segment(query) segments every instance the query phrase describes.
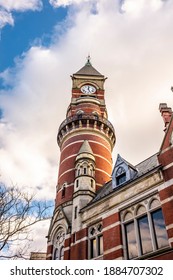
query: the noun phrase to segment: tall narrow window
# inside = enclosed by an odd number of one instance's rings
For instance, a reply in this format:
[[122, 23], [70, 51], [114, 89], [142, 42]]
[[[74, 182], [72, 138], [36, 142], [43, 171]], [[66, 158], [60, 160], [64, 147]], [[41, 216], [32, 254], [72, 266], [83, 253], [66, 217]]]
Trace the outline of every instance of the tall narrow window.
[[90, 240], [90, 248], [91, 246], [90, 250], [91, 258], [93, 258], [97, 257], [97, 247], [96, 238], [94, 238]]
[[76, 206], [75, 205], [75, 209], [74, 212], [75, 210], [74, 215], [74, 219], [78, 218], [77, 217], [77, 211], [78, 207]]
[[127, 246], [128, 258], [131, 259], [137, 257], [138, 255], [137, 245], [135, 233], [134, 222], [130, 222], [132, 223], [129, 223], [125, 225], [126, 239]]
[[121, 166], [117, 169], [116, 174], [116, 184], [117, 186], [120, 185], [126, 181], [126, 173], [125, 169]]
[[62, 246], [60, 250], [60, 260], [63, 260], [64, 258], [64, 247]]
[[91, 178], [91, 188], [93, 188], [93, 180]]
[[96, 258], [102, 255], [103, 255], [103, 241], [102, 228], [102, 224], [100, 223], [97, 224], [89, 228], [89, 258], [91, 259]]
[[165, 226], [163, 215], [161, 209], [159, 209], [151, 213], [152, 217], [153, 224], [154, 228], [155, 238], [156, 236], [157, 247], [160, 248], [167, 246], [168, 246], [168, 239], [167, 232]]
[[80, 187], [79, 186], [79, 180], [77, 178], [76, 183], [76, 188]]
[[62, 189], [62, 198], [65, 197], [65, 186], [63, 186]]
[[149, 226], [148, 219], [147, 215], [144, 216], [138, 219], [138, 223], [140, 238], [142, 253], [143, 254], [150, 252], [153, 250], [152, 245], [151, 239]]
[[99, 235], [98, 238], [98, 255], [102, 255], [103, 253], [103, 235]]

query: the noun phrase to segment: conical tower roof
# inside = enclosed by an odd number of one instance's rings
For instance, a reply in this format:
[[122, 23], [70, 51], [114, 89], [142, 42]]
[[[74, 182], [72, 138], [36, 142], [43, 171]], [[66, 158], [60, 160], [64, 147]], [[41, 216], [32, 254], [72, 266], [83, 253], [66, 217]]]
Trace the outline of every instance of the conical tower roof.
[[95, 160], [95, 158], [93, 152], [89, 143], [87, 140], [84, 140], [84, 141], [80, 148], [76, 158], [76, 161], [83, 158], [88, 158], [93, 160], [94, 162]]
[[90, 61], [90, 56], [88, 56], [86, 64], [78, 71], [73, 75], [92, 76], [99, 76], [103, 77], [103, 75], [95, 69], [92, 65]]
[[93, 152], [90, 145], [89, 144], [87, 140], [84, 140], [84, 141], [78, 153], [78, 154], [85, 153], [93, 154]]

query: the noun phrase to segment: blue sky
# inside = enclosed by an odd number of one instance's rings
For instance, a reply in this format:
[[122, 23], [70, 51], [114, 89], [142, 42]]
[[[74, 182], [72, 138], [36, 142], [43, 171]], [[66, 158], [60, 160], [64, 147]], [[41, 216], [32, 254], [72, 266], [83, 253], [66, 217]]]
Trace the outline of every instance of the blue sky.
[[[160, 147], [164, 134], [163, 130], [164, 126], [159, 110], [159, 103], [164, 102], [173, 108], [173, 97], [170, 89], [173, 84], [173, 38], [172, 34], [173, 18], [173, 0], [127, 0], [121, 1], [115, 0], [0, 0], [0, 25], [1, 31], [0, 54], [0, 165], [1, 181], [9, 185], [13, 184], [37, 194], [38, 199], [54, 199], [58, 172], [59, 148], [56, 142], [56, 135], [60, 124], [65, 118], [71, 95], [71, 75], [83, 67], [89, 53], [93, 65], [96, 69], [108, 78], [105, 84], [105, 96], [109, 119], [114, 124], [117, 139], [113, 154], [114, 163], [118, 153], [129, 162], [135, 165], [158, 151]], [[37, 227], [38, 236], [43, 232], [43, 240], [48, 227], [44, 226], [44, 230]], [[39, 240], [35, 240], [36, 244], [45, 247]]]
[[14, 21], [14, 25], [7, 24], [1, 31], [0, 50], [0, 72], [4, 70], [8, 67], [14, 66], [14, 61], [16, 57], [21, 55], [22, 53], [27, 51], [34, 43], [37, 44], [37, 40], [41, 40], [41, 43], [46, 46], [50, 44], [51, 36], [53, 31], [53, 27], [59, 22], [63, 21], [67, 14], [67, 8], [63, 7], [55, 8], [47, 1], [49, 0], [43, 0], [43, 9], [36, 11], [32, 11], [28, 10], [22, 13], [18, 11], [13, 12]]

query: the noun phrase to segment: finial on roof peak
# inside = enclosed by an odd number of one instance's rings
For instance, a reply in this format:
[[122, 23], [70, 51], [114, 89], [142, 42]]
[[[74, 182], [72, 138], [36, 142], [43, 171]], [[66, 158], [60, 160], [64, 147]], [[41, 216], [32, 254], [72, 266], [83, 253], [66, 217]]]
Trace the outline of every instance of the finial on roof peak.
[[91, 64], [91, 60], [90, 62], [91, 58], [89, 54], [87, 57], [87, 61], [85, 65], [86, 65], [90, 66]]
[[91, 59], [90, 55], [88, 55], [87, 60], [85, 64], [80, 70], [75, 73], [75, 75], [79, 75], [90, 76], [96, 76], [105, 77], [95, 69], [92, 65], [90, 61]]

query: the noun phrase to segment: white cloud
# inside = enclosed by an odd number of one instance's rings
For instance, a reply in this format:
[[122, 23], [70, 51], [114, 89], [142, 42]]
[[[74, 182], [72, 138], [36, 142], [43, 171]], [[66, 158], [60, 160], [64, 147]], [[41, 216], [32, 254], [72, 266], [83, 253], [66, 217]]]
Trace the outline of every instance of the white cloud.
[[42, 8], [42, 1], [40, 0], [9, 0], [0, 0], [0, 7], [3, 8], [8, 11], [16, 10], [17, 11], [36, 10], [38, 10]]
[[150, 12], [157, 11], [159, 9], [164, 5], [164, 1], [162, 0], [152, 0], [148, 1], [144, 0], [125, 0], [123, 3], [122, 7], [123, 8], [121, 9], [130, 14], [137, 15], [141, 15], [139, 14], [145, 11]]
[[14, 25], [13, 11], [24, 12], [30, 10], [34, 11], [43, 9], [42, 8], [42, 0], [4, 0], [0, 0], [0, 29], [2, 29], [5, 25], [9, 24], [10, 25]]
[[91, 0], [49, 0], [50, 4], [54, 7], [57, 8], [62, 6], [64, 7], [74, 4], [80, 4], [86, 2], [91, 2]]
[[23, 185], [30, 187], [31, 193], [37, 187], [43, 195], [48, 193], [47, 198], [52, 197], [54, 193], [55, 189], [57, 173], [57, 157], [56, 157], [58, 149], [56, 142], [57, 124], [55, 120], [61, 110], [57, 107], [58, 99], [63, 102], [63, 97], [55, 94], [57, 90], [62, 84], [64, 80], [59, 75], [58, 79], [54, 74], [59, 66], [58, 59], [53, 51], [39, 47], [32, 47], [23, 60], [19, 60], [14, 72], [7, 71], [2, 75], [6, 83], [10, 83], [10, 85], [13, 89], [9, 92], [2, 93], [1, 98], [1, 105], [4, 111], [4, 119], [1, 125], [1, 131], [2, 139], [6, 139], [6, 141], [2, 141], [0, 153], [1, 155], [1, 172], [6, 175], [7, 180], [11, 180], [14, 184]]
[[5, 11], [1, 11], [0, 9], [0, 29], [2, 28], [7, 24], [13, 25], [14, 24], [14, 20], [11, 13]]

